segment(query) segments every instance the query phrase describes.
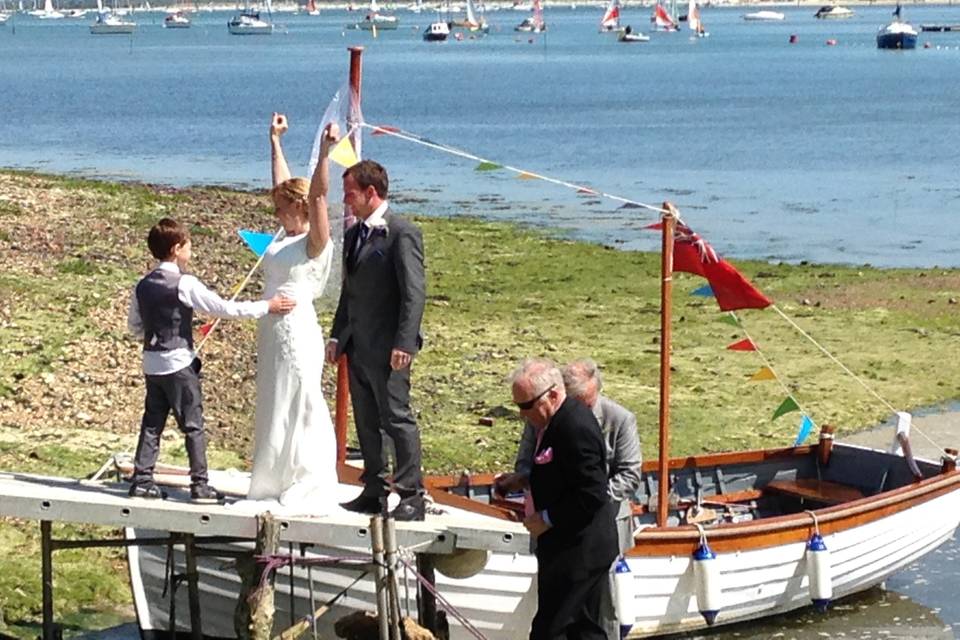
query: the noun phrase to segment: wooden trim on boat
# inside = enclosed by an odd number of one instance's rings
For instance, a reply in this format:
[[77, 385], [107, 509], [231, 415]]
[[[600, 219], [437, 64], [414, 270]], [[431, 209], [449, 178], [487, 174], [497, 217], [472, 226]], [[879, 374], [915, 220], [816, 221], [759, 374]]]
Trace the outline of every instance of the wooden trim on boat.
[[[960, 472], [954, 471], [898, 489], [844, 504], [815, 510], [822, 535], [847, 530], [895, 514], [960, 489]], [[809, 514], [798, 513], [756, 521], [720, 525], [707, 530], [707, 537], [713, 550], [717, 552], [745, 551], [798, 542], [805, 542], [813, 531], [813, 521]], [[699, 543], [699, 532], [692, 526], [662, 528], [650, 527], [638, 531], [635, 536], [635, 546], [627, 552], [628, 556], [691, 555]]]
[[[773, 460], [807, 456], [818, 449], [818, 445], [807, 445], [796, 447], [787, 447], [779, 449], [766, 449], [718, 453], [672, 458], [669, 462], [670, 470], [716, 466], [727, 466], [733, 464], [747, 464]], [[653, 473], [658, 471], [658, 460], [653, 460], [642, 463], [642, 472], [647, 473]]]

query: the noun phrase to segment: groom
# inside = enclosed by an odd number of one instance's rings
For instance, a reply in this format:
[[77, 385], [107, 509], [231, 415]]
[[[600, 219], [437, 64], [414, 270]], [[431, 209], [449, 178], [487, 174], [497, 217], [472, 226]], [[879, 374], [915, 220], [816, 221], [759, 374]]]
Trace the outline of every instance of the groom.
[[397, 521], [424, 520], [420, 433], [409, 404], [411, 362], [421, 346], [420, 327], [425, 301], [425, 279], [422, 234], [414, 224], [389, 212], [387, 199], [388, 177], [385, 169], [376, 162], [364, 160], [347, 169], [343, 175], [344, 203], [359, 220], [344, 235], [344, 279], [325, 357], [333, 364], [342, 352], [348, 354], [349, 379], [355, 423], [364, 463], [362, 494], [341, 506], [349, 510], [364, 513], [378, 513], [388, 492], [382, 432], [388, 434], [395, 444], [396, 458], [394, 484], [401, 501], [390, 515]]

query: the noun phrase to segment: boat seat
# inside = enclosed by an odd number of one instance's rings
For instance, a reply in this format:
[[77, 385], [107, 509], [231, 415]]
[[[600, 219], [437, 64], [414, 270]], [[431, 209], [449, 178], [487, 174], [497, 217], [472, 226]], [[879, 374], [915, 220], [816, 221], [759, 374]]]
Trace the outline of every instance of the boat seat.
[[796, 480], [776, 480], [769, 483], [764, 487], [768, 491], [829, 505], [834, 505], [853, 501], [865, 497], [863, 493], [856, 488], [832, 482], [814, 479], [798, 479]]

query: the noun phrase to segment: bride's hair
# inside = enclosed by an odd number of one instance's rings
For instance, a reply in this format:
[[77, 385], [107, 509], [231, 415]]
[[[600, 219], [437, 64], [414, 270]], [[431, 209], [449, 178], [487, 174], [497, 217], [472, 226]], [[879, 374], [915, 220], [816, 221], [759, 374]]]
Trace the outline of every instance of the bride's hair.
[[293, 177], [282, 182], [273, 187], [272, 192], [273, 196], [279, 196], [290, 202], [295, 202], [299, 201], [306, 205], [309, 191], [310, 183], [308, 179], [301, 177]]

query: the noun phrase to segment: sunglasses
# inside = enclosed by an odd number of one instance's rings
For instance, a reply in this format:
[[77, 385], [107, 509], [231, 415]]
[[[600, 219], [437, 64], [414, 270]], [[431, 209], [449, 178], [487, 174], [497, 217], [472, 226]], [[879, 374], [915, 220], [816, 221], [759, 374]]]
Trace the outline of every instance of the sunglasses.
[[521, 410], [528, 410], [532, 409], [535, 404], [540, 400], [549, 392], [554, 389], [556, 385], [554, 383], [533, 398], [529, 400], [521, 402], [515, 402], [516, 406]]

